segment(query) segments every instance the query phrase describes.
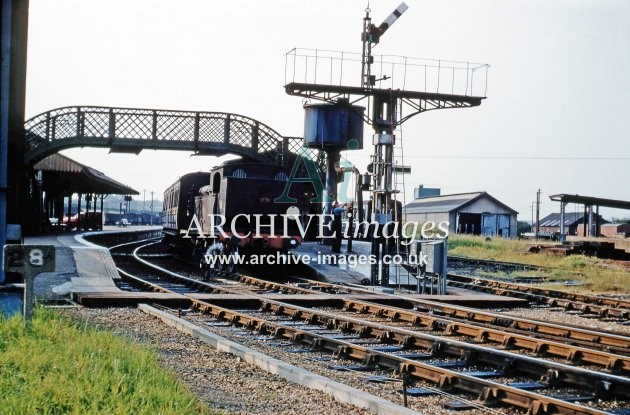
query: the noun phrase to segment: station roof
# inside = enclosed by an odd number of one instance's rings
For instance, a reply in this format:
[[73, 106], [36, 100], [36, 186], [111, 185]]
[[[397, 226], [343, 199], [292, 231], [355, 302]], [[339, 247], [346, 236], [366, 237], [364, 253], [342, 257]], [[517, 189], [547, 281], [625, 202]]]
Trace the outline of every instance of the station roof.
[[456, 194], [435, 196], [417, 199], [408, 204], [404, 208], [406, 213], [411, 213], [415, 214], [420, 213], [434, 213], [451, 212], [459, 209], [481, 198], [486, 197], [499, 205], [512, 212], [517, 213], [517, 212], [490, 195], [486, 192], [482, 191], [483, 192], [477, 192]]
[[138, 195], [139, 192], [107, 176], [103, 173], [93, 168], [80, 163], [60, 154], [53, 154], [43, 159], [34, 165], [34, 169], [44, 172], [45, 176], [50, 176], [49, 181], [44, 176], [44, 187], [67, 191], [74, 193], [116, 194], [125, 195]]
[[626, 209], [630, 209], [630, 201], [625, 201], [595, 197], [565, 194], [558, 194], [549, 196], [552, 201], [564, 202], [607, 207], [613, 208]]
[[[580, 224], [584, 221], [584, 212], [565, 212], [564, 217], [564, 222], [565, 226], [572, 226]], [[539, 226], [546, 227], [560, 227], [560, 213], [552, 213], [539, 220], [541, 221]], [[600, 216], [594, 215], [594, 217], [598, 217], [601, 224], [608, 223]]]

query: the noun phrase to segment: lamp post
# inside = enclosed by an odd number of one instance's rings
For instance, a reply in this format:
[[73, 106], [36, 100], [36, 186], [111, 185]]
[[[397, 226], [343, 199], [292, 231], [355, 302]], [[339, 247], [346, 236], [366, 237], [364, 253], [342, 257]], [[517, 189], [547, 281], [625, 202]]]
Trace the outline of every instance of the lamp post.
[[143, 200], [142, 217], [142, 222], [144, 226], [146, 224], [145, 217], [146, 216], [144, 216], [146, 212], [145, 208], [146, 196], [146, 189], [143, 189]]

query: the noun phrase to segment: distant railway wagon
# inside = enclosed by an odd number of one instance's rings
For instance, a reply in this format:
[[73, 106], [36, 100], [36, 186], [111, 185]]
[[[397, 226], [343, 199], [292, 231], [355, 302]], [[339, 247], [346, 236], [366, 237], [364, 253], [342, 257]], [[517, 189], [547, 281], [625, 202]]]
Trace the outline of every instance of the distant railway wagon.
[[76, 214], [70, 217], [65, 216], [63, 217], [62, 226], [69, 230], [77, 229], [82, 230], [102, 230], [103, 226], [103, 216], [102, 212], [84, 212], [86, 211]]
[[163, 229], [166, 239], [170, 242], [179, 237], [181, 230], [187, 230], [195, 212], [195, 198], [198, 194], [199, 189], [210, 182], [210, 172], [197, 172], [187, 174], [181, 177], [174, 183], [166, 189], [164, 195], [162, 217], [162, 223]]

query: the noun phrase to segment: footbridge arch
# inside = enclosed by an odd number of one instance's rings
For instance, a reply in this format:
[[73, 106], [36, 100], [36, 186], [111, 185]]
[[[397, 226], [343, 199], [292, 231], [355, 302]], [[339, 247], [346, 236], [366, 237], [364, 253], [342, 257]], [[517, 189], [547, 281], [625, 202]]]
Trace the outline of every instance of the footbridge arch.
[[[133, 153], [137, 154], [144, 149], [191, 151], [196, 154], [220, 156], [227, 154], [235, 154], [250, 160], [286, 166], [293, 162], [297, 153], [310, 150], [302, 148], [302, 138], [283, 136], [262, 122], [243, 115], [221, 112], [186, 111], [86, 106], [73, 106], [54, 109], [35, 116], [25, 123], [26, 135], [25, 164], [31, 165], [44, 158], [61, 150], [74, 147], [92, 147], [109, 148], [111, 152]], [[308, 155], [317, 161], [318, 166], [322, 165], [323, 153], [309, 152]]]

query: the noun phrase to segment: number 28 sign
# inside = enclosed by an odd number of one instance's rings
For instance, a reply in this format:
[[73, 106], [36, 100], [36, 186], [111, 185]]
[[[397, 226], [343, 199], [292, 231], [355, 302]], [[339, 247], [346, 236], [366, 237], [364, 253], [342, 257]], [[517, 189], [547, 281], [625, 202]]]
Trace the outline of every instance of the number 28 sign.
[[45, 272], [53, 272], [55, 268], [55, 253], [54, 246], [48, 245], [6, 245], [4, 248], [4, 270], [10, 272], [17, 272], [23, 274], [37, 274]]

